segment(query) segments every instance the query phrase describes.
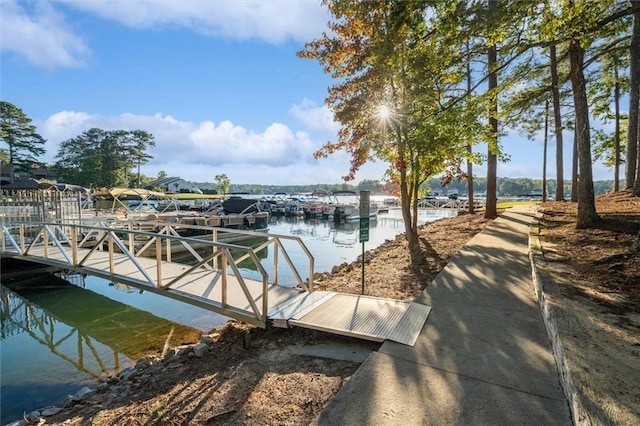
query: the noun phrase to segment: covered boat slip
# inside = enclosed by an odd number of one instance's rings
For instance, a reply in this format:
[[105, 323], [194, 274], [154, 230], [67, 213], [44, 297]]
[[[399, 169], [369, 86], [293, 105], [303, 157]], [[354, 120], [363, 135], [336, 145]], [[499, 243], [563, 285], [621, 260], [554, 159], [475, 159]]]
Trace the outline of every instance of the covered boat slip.
[[[188, 264], [171, 261], [159, 248], [168, 241], [174, 244], [189, 245], [194, 238], [158, 234], [141, 231], [82, 226], [84, 234], [90, 228], [97, 236], [97, 243], [84, 247], [77, 228], [80, 224], [42, 224], [36, 233], [15, 230], [3, 225], [2, 257], [22, 259], [120, 282], [263, 327], [269, 324], [280, 327], [298, 326], [375, 341], [392, 340], [409, 345], [413, 345], [429, 314], [431, 308], [419, 304], [394, 300], [324, 291], [314, 291], [313, 281], [301, 278], [281, 240], [296, 238], [266, 234], [268, 240], [255, 248], [211, 241], [203, 243], [209, 246], [204, 253], [193, 250], [194, 262]], [[121, 233], [136, 235], [148, 234], [156, 240], [155, 256], [137, 256], [134, 248], [127, 245], [133, 238]], [[273, 272], [268, 275], [256, 253], [267, 249], [275, 251]], [[296, 282], [279, 286], [278, 275], [287, 266], [291, 268]], [[245, 272], [247, 262], [253, 265], [250, 273]], [[28, 244], [24, 237], [25, 233], [31, 235]], [[312, 266], [314, 260], [307, 251]]]

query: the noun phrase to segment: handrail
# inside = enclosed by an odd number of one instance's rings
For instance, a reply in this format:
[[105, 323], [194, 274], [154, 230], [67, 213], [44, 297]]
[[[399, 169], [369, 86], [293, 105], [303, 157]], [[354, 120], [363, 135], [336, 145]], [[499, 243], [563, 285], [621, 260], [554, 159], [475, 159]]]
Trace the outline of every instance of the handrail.
[[[220, 275], [222, 289], [222, 299], [219, 304], [224, 313], [240, 311], [258, 325], [265, 325], [269, 308], [268, 302], [269, 276], [257, 254], [272, 245], [274, 249], [274, 264], [271, 282], [278, 285], [278, 254], [283, 255], [299, 287], [313, 292], [313, 257], [299, 237], [269, 234], [265, 232], [234, 230], [234, 234], [264, 237], [268, 240], [254, 248], [242, 245], [217, 241], [220, 235], [230, 232], [219, 228], [196, 225], [188, 225], [154, 221], [135, 222], [128, 221], [101, 222], [97, 225], [70, 221], [65, 223], [60, 222], [20, 223], [12, 227], [3, 224], [2, 252], [16, 252], [25, 257], [40, 258], [55, 266], [112, 278], [143, 288], [152, 289], [157, 292], [173, 292], [175, 287], [191, 274], [205, 270], [209, 273]], [[182, 245], [191, 256], [192, 262], [179, 264], [185, 267], [181, 273], [168, 279], [163, 276], [164, 265], [171, 261], [172, 244]], [[297, 242], [309, 260], [309, 279], [304, 281], [281, 240], [292, 240]], [[261, 278], [262, 306], [258, 306], [251, 293], [240, 266], [240, 262], [251, 261], [252, 268]], [[247, 309], [230, 306], [227, 299], [229, 280], [228, 269], [232, 274], [248, 305]], [[178, 231], [184, 229], [211, 232], [211, 240], [179, 235]], [[100, 256], [107, 256], [108, 266], [104, 269], [93, 271], [90, 262], [99, 252], [104, 252]], [[125, 261], [134, 266], [135, 271], [127, 277], [117, 274], [117, 265]], [[211, 253], [204, 255], [195, 248], [196, 246], [204, 249], [211, 248]], [[19, 235], [21, 241], [27, 241], [26, 247], [15, 239]], [[154, 264], [141, 260], [156, 258]], [[166, 252], [162, 252], [162, 244], [166, 244]], [[150, 250], [154, 243], [156, 250]], [[7, 251], [7, 245], [13, 250]]]
[[[309, 277], [307, 283], [294, 271], [297, 285], [313, 288], [314, 263], [314, 257], [300, 238], [295, 236], [277, 234], [273, 234], [266, 232], [224, 228], [201, 225], [197, 225], [182, 223], [170, 223], [163, 221], [141, 221], [123, 220], [119, 221], [109, 222], [109, 226], [128, 226], [127, 224], [133, 222], [142, 228], [151, 226], [169, 228], [175, 236], [184, 239], [189, 237], [183, 237], [178, 234], [176, 229], [192, 231], [211, 232], [216, 236], [216, 241], [227, 234], [242, 235], [250, 237], [263, 237], [267, 239], [265, 243], [253, 249], [254, 253], [257, 253], [271, 245], [276, 245], [276, 241], [281, 240], [288, 240], [295, 241], [307, 258], [309, 265]], [[244, 258], [238, 259], [237, 264], [248, 258]], [[296, 269], [290, 264], [292, 271]], [[281, 250], [287, 251], [282, 245]], [[197, 254], [192, 253], [197, 260]], [[273, 283], [279, 283], [276, 278]], [[139, 234], [142, 235], [149, 235], [147, 230], [147, 234]], [[199, 243], [205, 240], [198, 240]], [[163, 230], [157, 231], [162, 232]]]

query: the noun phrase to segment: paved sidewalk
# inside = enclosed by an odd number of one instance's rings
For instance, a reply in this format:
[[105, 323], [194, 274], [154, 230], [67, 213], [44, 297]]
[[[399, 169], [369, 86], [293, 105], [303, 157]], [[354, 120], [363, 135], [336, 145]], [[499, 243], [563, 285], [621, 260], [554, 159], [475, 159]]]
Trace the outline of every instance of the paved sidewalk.
[[389, 341], [384, 342], [379, 351], [372, 353], [313, 423], [322, 425], [572, 425], [569, 406], [561, 388], [556, 365], [535, 294], [528, 251], [528, 235], [534, 212], [531, 206], [518, 206], [507, 211], [466, 245], [415, 301], [432, 307], [432, 311], [415, 345], [411, 347]]

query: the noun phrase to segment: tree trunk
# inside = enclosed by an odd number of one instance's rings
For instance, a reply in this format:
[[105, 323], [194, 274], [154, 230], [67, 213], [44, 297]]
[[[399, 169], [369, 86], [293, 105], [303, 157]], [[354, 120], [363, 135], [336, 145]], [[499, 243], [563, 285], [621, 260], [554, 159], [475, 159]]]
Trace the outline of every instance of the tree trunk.
[[[467, 164], [467, 173], [468, 195], [468, 214], [474, 214], [475, 210], [474, 205], [474, 199], [473, 176], [473, 164], [471, 160], [473, 154], [471, 142], [466, 147], [468, 155]], [[471, 65], [470, 61], [467, 61], [466, 73], [467, 87], [467, 93], [471, 93], [472, 89], [472, 84]], [[467, 50], [469, 47], [467, 43]]]
[[13, 143], [9, 141], [9, 173], [10, 181], [9, 183], [13, 184], [15, 181], [15, 177], [14, 166], [15, 168], [14, 161], [14, 156]]
[[630, 83], [629, 104], [628, 135], [626, 159], [626, 177], [625, 188], [634, 188], [633, 195], [640, 196], [640, 157], [639, 153], [640, 149], [640, 12], [634, 12], [634, 23], [632, 37], [629, 49], [630, 51]]
[[543, 155], [543, 162], [542, 185], [542, 201], [543, 203], [547, 201], [547, 183], [546, 179], [547, 157], [548, 139], [549, 117], [549, 103], [548, 98], [545, 104], [545, 109], [544, 132]]
[[550, 68], [552, 84], [552, 91], [554, 118], [556, 146], [556, 192], [555, 201], [562, 201], [564, 198], [563, 156], [563, 131], [560, 102], [559, 85], [559, 81], [557, 68], [556, 47], [553, 42], [550, 46]]
[[413, 227], [412, 214], [412, 194], [410, 194], [409, 187], [410, 184], [407, 178], [407, 173], [404, 152], [404, 140], [400, 131], [395, 129], [399, 156], [400, 186], [400, 196], [401, 208], [405, 230], [405, 236], [412, 259], [415, 252], [419, 250], [419, 241], [417, 233], [417, 229]]
[[574, 131], [574, 136], [572, 152], [572, 176], [571, 199], [572, 202], [578, 202], [578, 167], [579, 163], [578, 156], [577, 140], [575, 134], [575, 129]]
[[633, 244], [632, 245], [630, 250], [634, 252], [639, 251], [640, 251], [640, 231], [639, 231]]
[[614, 95], [615, 123], [614, 144], [614, 191], [617, 192], [620, 190], [620, 85], [618, 71], [618, 64], [615, 62], [614, 67], [615, 80]]
[[473, 171], [473, 164], [471, 160], [472, 152], [472, 147], [469, 143], [467, 146], [467, 150], [469, 157], [467, 161], [467, 174], [468, 196], [468, 214], [474, 214], [475, 210], [474, 203], [474, 191], [473, 184], [474, 186]]
[[[488, 89], [490, 94], [489, 117], [489, 123], [492, 135], [488, 145], [487, 172], [487, 185], [485, 211], [485, 218], [490, 219], [497, 217], [497, 156], [496, 152], [498, 147], [498, 124], [497, 115], [498, 111], [497, 104], [497, 76], [495, 70], [497, 66], [497, 49], [495, 44], [488, 47]], [[497, 6], [496, 0], [489, 0], [488, 6], [490, 15], [493, 15]]]
[[581, 45], [579, 40], [572, 40], [569, 47], [570, 67], [570, 77], [572, 86], [575, 109], [575, 132], [578, 152], [579, 164], [578, 191], [578, 210], [576, 227], [580, 229], [592, 227], [599, 219], [595, 207], [595, 200], [593, 184], [589, 118], [589, 110], [583, 66], [584, 62], [584, 49]]

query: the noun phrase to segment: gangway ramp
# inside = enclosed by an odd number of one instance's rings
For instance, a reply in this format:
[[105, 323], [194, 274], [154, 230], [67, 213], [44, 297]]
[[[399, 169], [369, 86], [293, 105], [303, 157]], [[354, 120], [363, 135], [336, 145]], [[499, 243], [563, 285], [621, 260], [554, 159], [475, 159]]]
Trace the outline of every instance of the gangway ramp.
[[311, 293], [306, 292], [298, 295], [270, 311], [268, 317], [277, 325], [286, 323], [290, 326], [296, 326], [375, 341], [391, 340], [408, 345], [413, 346], [431, 310], [429, 306], [416, 303], [361, 295], [348, 294], [325, 291], [315, 291]]
[[[4, 225], [0, 257], [12, 257], [116, 281], [184, 302], [262, 327], [272, 324], [279, 327], [301, 327], [375, 341], [392, 340], [412, 346], [430, 314], [430, 307], [415, 303], [367, 296], [315, 290], [312, 279], [305, 280], [294, 270], [297, 284], [279, 284], [277, 273], [268, 274], [258, 259], [258, 252], [270, 246], [275, 252], [274, 271], [278, 271], [277, 258], [283, 258], [293, 267], [290, 258], [280, 241], [283, 236], [267, 236], [267, 241], [256, 247], [241, 246], [214, 241], [205, 241], [177, 235], [167, 227], [167, 233], [152, 232], [103, 226], [41, 223], [37, 226], [27, 242], [25, 237], [27, 229], [21, 224], [16, 233]], [[196, 263], [188, 264], [171, 261], [172, 246], [188, 247]], [[246, 260], [251, 262], [261, 279], [244, 276], [240, 263]], [[139, 237], [147, 238], [145, 247], [139, 248], [135, 243]], [[202, 255], [193, 250], [192, 244], [205, 245]], [[85, 245], [92, 233], [96, 236], [93, 244]], [[153, 241], [155, 249], [146, 250]]]

